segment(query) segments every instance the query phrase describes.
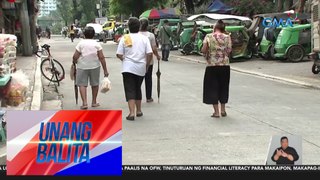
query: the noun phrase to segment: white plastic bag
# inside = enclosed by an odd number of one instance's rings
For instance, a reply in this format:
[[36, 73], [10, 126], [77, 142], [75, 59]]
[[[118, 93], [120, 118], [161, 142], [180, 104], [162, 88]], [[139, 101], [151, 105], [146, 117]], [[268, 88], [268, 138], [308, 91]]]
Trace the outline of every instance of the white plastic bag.
[[100, 92], [103, 93], [107, 93], [110, 89], [111, 91], [111, 81], [107, 78], [109, 77], [104, 77], [104, 79], [102, 81], [101, 88]]
[[21, 70], [17, 70], [16, 72], [11, 74], [12, 80], [11, 79], [11, 84], [18, 84], [23, 87], [26, 88], [30, 87], [29, 86], [30, 81], [29, 80], [28, 76]]

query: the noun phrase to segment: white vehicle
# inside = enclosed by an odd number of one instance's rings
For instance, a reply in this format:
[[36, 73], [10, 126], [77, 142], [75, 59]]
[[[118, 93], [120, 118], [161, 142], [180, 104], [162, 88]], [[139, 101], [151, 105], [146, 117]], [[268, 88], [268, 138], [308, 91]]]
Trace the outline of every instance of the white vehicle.
[[107, 40], [106, 35], [106, 34], [103, 29], [102, 25], [95, 23], [90, 23], [85, 26], [87, 27], [93, 27], [95, 32], [95, 34], [94, 39], [98, 39], [99, 41], [103, 41], [105, 44]]

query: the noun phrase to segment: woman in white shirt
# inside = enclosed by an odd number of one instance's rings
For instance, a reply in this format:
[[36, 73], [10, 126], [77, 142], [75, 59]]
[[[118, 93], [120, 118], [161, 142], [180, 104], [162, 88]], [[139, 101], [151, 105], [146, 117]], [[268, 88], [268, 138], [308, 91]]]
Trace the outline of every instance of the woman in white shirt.
[[85, 38], [76, 46], [76, 50], [73, 56], [73, 63], [76, 64], [77, 69], [76, 78], [76, 85], [79, 87], [82, 100], [83, 103], [80, 109], [88, 109], [87, 95], [87, 91], [88, 81], [90, 78], [90, 84], [92, 88], [92, 102], [91, 107], [97, 107], [101, 105], [97, 101], [97, 97], [99, 88], [100, 78], [100, 66], [102, 65], [105, 77], [109, 76], [107, 69], [105, 58], [103, 54], [103, 50], [101, 45], [95, 40], [93, 40], [95, 33], [94, 29], [91, 27], [85, 27], [84, 34]]
[[125, 119], [133, 121], [135, 119], [135, 115], [138, 117], [144, 116], [141, 109], [141, 102], [142, 98], [141, 85], [144, 77], [150, 64], [152, 57], [153, 53], [148, 37], [141, 34], [139, 34], [140, 24], [139, 19], [133, 17], [129, 19], [128, 23], [130, 34], [127, 34], [122, 37], [119, 43], [117, 51], [117, 56], [122, 62], [122, 71], [124, 87], [126, 99], [128, 103], [130, 113]]

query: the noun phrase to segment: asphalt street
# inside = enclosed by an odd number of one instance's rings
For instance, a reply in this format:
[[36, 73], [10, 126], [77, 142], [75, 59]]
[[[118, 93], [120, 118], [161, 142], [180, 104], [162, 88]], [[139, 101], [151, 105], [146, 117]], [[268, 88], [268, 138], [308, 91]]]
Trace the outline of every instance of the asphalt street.
[[[106, 44], [102, 43], [112, 84], [112, 90], [106, 94], [99, 94], [98, 99], [101, 105], [99, 108], [89, 108], [103, 110], [123, 110], [123, 164], [139, 164], [143, 165], [164, 164], [214, 164], [218, 165], [233, 164], [245, 165], [250, 164], [265, 164], [270, 140], [273, 135], [300, 135], [303, 139], [301, 156], [303, 164], [320, 164], [320, 135], [319, 110], [320, 94], [319, 90], [279, 82], [237, 72], [231, 72], [230, 97], [227, 107], [228, 117], [216, 119], [211, 118], [212, 107], [202, 103], [202, 87], [205, 65], [182, 60], [175, 57], [170, 58], [168, 62], [161, 62], [161, 94], [159, 104], [156, 91], [156, 76], [157, 64], [154, 68], [153, 85], [153, 93], [154, 103], [146, 103], [143, 83], [143, 108], [144, 116], [133, 122], [125, 120], [128, 110], [124, 94], [121, 71], [121, 62], [115, 57], [117, 44], [110, 42]], [[69, 76], [72, 57], [78, 38], [73, 44], [69, 39], [57, 38], [42, 41], [50, 44], [53, 57], [61, 62], [65, 68], [67, 76], [59, 88], [60, 97], [62, 97], [62, 108], [66, 110], [80, 109], [75, 103], [73, 82]], [[54, 93], [45, 93], [44, 100], [55, 100]], [[48, 101], [43, 110], [58, 109]], [[91, 97], [89, 89], [89, 103]], [[49, 82], [43, 81], [45, 85]]]

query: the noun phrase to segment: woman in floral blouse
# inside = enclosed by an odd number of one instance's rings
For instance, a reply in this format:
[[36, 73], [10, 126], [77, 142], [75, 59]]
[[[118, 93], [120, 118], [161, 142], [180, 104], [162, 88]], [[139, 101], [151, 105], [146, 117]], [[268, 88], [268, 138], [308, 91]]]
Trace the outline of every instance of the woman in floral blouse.
[[215, 25], [213, 33], [206, 35], [203, 44], [202, 52], [206, 55], [207, 65], [204, 78], [203, 97], [203, 103], [213, 105], [214, 111], [213, 115], [211, 117], [220, 118], [219, 104], [220, 102], [221, 108], [221, 116], [223, 117], [227, 116], [225, 105], [228, 101], [229, 95], [230, 69], [229, 62], [229, 57], [232, 49], [231, 36], [225, 32], [225, 24], [220, 19]]

